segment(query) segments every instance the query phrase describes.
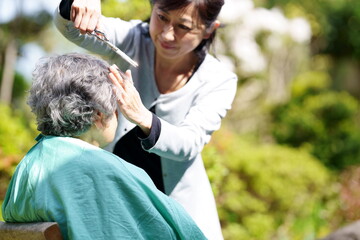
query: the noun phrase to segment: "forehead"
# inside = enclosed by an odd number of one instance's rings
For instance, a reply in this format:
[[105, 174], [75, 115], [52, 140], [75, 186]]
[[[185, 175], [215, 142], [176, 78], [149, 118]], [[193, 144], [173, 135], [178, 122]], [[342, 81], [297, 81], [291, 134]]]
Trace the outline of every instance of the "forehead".
[[187, 5], [177, 9], [168, 9], [167, 7], [156, 4], [154, 6], [155, 9], [158, 9], [164, 12], [172, 17], [176, 18], [179, 20], [193, 23], [194, 24], [201, 24], [201, 19], [199, 18], [199, 14], [197, 9], [196, 8], [194, 3], [191, 3]]

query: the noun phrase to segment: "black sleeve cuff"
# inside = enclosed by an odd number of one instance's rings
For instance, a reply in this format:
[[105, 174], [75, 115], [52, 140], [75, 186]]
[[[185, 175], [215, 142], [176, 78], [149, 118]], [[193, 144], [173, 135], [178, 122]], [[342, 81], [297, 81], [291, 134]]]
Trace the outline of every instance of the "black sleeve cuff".
[[59, 7], [60, 15], [65, 19], [70, 20], [68, 21], [72, 20], [70, 18], [71, 7], [73, 2], [73, 0], [62, 0], [60, 3]]
[[144, 149], [147, 150], [151, 149], [156, 143], [159, 138], [161, 130], [161, 122], [159, 118], [154, 114], [152, 114], [152, 125], [151, 127], [149, 136], [146, 136], [138, 126], [137, 125], [136, 133], [137, 137], [141, 140], [141, 143]]

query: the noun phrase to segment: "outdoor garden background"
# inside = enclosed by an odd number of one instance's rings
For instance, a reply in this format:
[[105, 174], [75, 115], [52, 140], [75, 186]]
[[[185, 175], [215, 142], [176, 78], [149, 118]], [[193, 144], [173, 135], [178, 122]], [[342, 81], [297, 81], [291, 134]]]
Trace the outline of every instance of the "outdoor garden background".
[[[237, 95], [232, 108], [224, 120], [221, 129], [214, 134], [212, 140], [205, 148], [203, 156], [216, 198], [225, 239], [260, 240], [309, 240], [321, 238], [338, 228], [360, 218], [360, 117], [359, 113], [360, 85], [360, 0], [225, 0], [226, 4], [220, 18], [224, 26], [218, 32], [218, 37], [213, 53], [239, 76]], [[5, 194], [7, 186], [17, 164], [34, 143], [37, 132], [34, 118], [26, 104], [26, 91], [31, 83], [31, 71], [39, 57], [54, 53], [84, 51], [66, 40], [56, 31], [51, 19], [59, 0], [0, 0], [0, 205]], [[150, 6], [147, 0], [103, 0], [102, 10], [105, 15], [116, 16], [126, 19], [145, 19], [149, 17]]]

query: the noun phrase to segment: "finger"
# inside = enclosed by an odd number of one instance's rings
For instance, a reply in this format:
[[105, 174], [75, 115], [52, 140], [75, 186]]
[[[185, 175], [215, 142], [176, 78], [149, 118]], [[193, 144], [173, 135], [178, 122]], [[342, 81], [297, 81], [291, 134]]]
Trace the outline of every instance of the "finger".
[[91, 32], [95, 30], [96, 29], [100, 31], [101, 30], [97, 28], [97, 27], [99, 20], [99, 15], [100, 17], [99, 13], [95, 12], [95, 13], [92, 14], [94, 15], [91, 15], [90, 19], [89, 19], [87, 27], [87, 31], [90, 31]]
[[[84, 17], [81, 19], [81, 22], [79, 28], [81, 33], [83, 34], [87, 32], [88, 30], [88, 26], [89, 20], [90, 17], [88, 13], [84, 13], [86, 14], [82, 16]], [[90, 32], [92, 32], [94, 29], [90, 30], [88, 31]]]
[[96, 29], [102, 32], [104, 32], [103, 29], [102, 22], [101, 18], [102, 20], [102, 16], [101, 13], [98, 19], [98, 22], [96, 24]]
[[75, 1], [74, 1], [71, 6], [71, 21], [74, 22], [75, 22], [76, 17], [78, 13], [79, 7], [77, 2]]
[[75, 20], [76, 15], [76, 11], [72, 5], [71, 10], [70, 18], [73, 23]]
[[133, 84], [132, 74], [130, 69], [126, 70], [125, 74], [127, 78], [127, 81], [128, 79], [130, 83]]
[[119, 72], [118, 68], [114, 63], [109, 69], [111, 73], [113, 73], [115, 77], [119, 80], [123, 80], [123, 79]]
[[122, 104], [123, 104], [124, 100], [123, 93], [124, 93], [124, 89], [122, 87], [118, 82], [116, 78], [113, 73], [110, 73], [109, 76], [110, 80], [112, 81], [114, 85], [113, 90], [116, 96], [118, 102]]
[[110, 72], [114, 74], [118, 81], [120, 85], [124, 88], [124, 84], [125, 80], [123, 76], [122, 75], [122, 74], [119, 69], [114, 63], [110, 68]]
[[109, 75], [110, 80], [112, 81], [116, 88], [122, 89], [122, 87], [120, 83], [118, 78], [117, 78], [113, 72], [110, 72]]
[[79, 29], [79, 27], [81, 23], [82, 17], [83, 17], [81, 13], [81, 10], [76, 8], [75, 7], [75, 12], [74, 27], [78, 29]]

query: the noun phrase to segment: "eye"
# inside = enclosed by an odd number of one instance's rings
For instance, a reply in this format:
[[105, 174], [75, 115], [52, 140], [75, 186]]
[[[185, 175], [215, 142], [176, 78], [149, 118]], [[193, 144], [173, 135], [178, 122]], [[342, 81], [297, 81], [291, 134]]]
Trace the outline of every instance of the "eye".
[[162, 21], [164, 22], [167, 21], [167, 18], [164, 16], [160, 14], [158, 14], [158, 18]]
[[193, 29], [185, 25], [181, 24], [177, 26], [179, 26], [179, 28], [180, 28], [187, 31], [191, 31]]

